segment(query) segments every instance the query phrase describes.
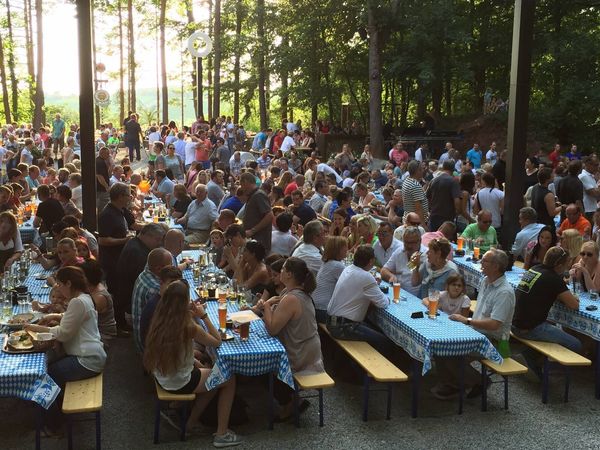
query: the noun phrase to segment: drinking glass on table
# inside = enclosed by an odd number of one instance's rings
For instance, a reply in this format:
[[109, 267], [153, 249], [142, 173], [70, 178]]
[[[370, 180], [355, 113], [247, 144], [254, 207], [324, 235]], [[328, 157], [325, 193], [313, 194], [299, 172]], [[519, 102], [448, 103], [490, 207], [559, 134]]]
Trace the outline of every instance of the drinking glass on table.
[[437, 312], [439, 301], [440, 292], [436, 289], [428, 289], [428, 315], [430, 319], [435, 319], [437, 315]]
[[414, 253], [413, 253], [409, 260], [407, 264], [407, 268], [411, 271], [415, 270], [420, 264], [421, 251], [418, 251]]
[[398, 303], [400, 299], [401, 291], [401, 284], [399, 281], [395, 281], [392, 283], [393, 291], [393, 299], [394, 303]]
[[219, 328], [222, 333], [226, 333], [227, 311], [227, 302], [219, 302], [218, 308], [219, 324]]

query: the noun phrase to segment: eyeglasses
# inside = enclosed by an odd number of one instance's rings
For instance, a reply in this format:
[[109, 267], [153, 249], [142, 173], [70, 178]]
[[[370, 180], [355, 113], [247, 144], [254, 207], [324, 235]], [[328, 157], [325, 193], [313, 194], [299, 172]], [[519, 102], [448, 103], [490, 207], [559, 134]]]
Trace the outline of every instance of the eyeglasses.
[[593, 257], [594, 255], [594, 254], [590, 252], [582, 252], [584, 251], [580, 252], [580, 256], [581, 256], [584, 257], [582, 256]]

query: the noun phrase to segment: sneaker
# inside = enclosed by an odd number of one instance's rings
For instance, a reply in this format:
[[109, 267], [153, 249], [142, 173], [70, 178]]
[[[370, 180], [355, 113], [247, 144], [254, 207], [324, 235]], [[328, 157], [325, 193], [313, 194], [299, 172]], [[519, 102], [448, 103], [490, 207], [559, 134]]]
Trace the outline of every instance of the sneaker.
[[451, 400], [457, 397], [460, 390], [452, 386], [442, 385], [443, 386], [436, 385], [430, 391], [434, 397], [440, 400]]
[[233, 431], [229, 430], [223, 435], [214, 435], [213, 443], [214, 447], [218, 448], [222, 448], [240, 445], [242, 442], [241, 438], [236, 435]]
[[181, 432], [181, 428], [173, 419], [173, 418], [164, 411], [160, 411], [160, 415], [162, 419], [163, 419], [173, 428], [179, 432]]

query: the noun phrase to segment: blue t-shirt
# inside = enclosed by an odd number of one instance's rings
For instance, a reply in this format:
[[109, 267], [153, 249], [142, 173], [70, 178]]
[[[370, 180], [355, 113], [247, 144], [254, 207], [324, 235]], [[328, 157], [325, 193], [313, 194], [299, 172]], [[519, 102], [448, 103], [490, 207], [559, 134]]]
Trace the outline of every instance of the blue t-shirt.
[[142, 311], [140, 319], [140, 336], [142, 345], [143, 347], [145, 343], [145, 339], [150, 327], [151, 321], [157, 306], [160, 299], [160, 294], [155, 294], [148, 300]]
[[474, 169], [479, 169], [481, 166], [482, 155], [481, 151], [480, 151], [473, 148], [467, 152], [466, 156], [468, 160], [472, 162]]
[[227, 209], [234, 211], [236, 215], [238, 214], [241, 209], [243, 205], [243, 204], [239, 198], [235, 196], [232, 196], [223, 202], [221, 206], [220, 210]]

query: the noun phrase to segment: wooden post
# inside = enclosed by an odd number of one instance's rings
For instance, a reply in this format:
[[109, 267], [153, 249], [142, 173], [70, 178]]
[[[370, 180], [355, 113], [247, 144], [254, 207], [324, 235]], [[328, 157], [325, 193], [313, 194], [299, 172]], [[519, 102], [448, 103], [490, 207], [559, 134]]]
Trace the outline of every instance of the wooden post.
[[95, 148], [94, 135], [94, 82], [92, 68], [91, 12], [90, 0], [77, 0], [78, 43], [79, 47], [79, 69], [80, 85], [79, 108], [82, 187], [83, 225], [90, 231], [95, 231], [97, 227], [96, 196]]
[[519, 229], [518, 220], [519, 211], [523, 204], [523, 197], [525, 190], [524, 166], [526, 161], [528, 118], [530, 89], [532, 44], [535, 7], [535, 0], [515, 0], [512, 52], [509, 105], [508, 135], [507, 142], [508, 148], [506, 172], [505, 195], [504, 216], [501, 240], [504, 249], [509, 250]]

